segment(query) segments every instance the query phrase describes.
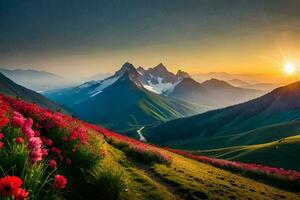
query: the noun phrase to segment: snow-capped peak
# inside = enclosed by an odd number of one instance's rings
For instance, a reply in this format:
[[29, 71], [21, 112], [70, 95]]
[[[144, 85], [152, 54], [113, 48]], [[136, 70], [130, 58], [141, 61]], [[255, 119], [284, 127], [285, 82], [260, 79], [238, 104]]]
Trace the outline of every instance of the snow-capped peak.
[[116, 71], [114, 75], [103, 80], [96, 81], [92, 81], [85, 83], [78, 87], [81, 91], [81, 89], [87, 90], [90, 97], [93, 97], [99, 94], [101, 94], [104, 89], [110, 86], [120, 79], [120, 78], [125, 76], [129, 78], [133, 83], [139, 87], [143, 87], [149, 91], [159, 94], [163, 94], [165, 95], [169, 93], [168, 91], [172, 90], [182, 79], [190, 76], [185, 72], [179, 70], [176, 75], [168, 71], [166, 67], [161, 63], [156, 66], [152, 68], [147, 69], [147, 70], [142, 67], [135, 68], [131, 63], [125, 62], [120, 69], [121, 70]]

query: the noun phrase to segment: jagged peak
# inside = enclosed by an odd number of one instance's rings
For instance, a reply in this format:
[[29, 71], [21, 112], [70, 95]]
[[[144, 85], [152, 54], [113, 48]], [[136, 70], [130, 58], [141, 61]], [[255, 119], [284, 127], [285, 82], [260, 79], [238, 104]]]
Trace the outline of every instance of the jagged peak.
[[190, 75], [188, 73], [181, 70], [178, 70], [176, 74], [176, 76], [180, 79], [186, 78], [190, 78]]
[[134, 70], [132, 69], [136, 70], [133, 64], [129, 63], [130, 62], [126, 62], [122, 65], [121, 70]]
[[164, 66], [162, 62], [158, 64], [158, 65], [153, 68], [153, 70], [167, 71], [168, 72], [167, 68]]
[[115, 74], [115, 76], [122, 76], [125, 72], [134, 73], [134, 74], [138, 72], [137, 71], [133, 64], [129, 63], [130, 62], [125, 62], [122, 66], [120, 70], [118, 70]]

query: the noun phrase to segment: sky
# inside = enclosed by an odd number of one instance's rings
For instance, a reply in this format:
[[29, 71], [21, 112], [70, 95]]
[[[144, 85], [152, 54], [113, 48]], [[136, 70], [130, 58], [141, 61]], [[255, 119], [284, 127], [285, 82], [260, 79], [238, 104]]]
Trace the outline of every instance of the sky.
[[18, 68], [44, 70], [67, 76], [89, 76], [101, 72], [112, 72], [118, 69], [126, 61], [131, 62], [136, 66], [153, 67], [162, 61], [173, 73], [180, 69], [192, 74], [212, 72], [224, 72], [236, 74], [265, 74], [266, 78], [283, 73], [282, 66], [287, 62], [291, 62], [300, 69], [300, 1], [296, 0], [171, 0], [99, 0], [95, 1], [61, 0], [29, 0], [25, 1], [13, 0], [0, 0], [0, 67], [7, 68]]

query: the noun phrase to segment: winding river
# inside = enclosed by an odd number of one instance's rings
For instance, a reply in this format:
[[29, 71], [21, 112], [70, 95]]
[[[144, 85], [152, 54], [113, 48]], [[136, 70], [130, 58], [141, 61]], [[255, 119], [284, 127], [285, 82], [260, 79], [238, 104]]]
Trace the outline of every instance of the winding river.
[[142, 130], [146, 127], [141, 127], [141, 128], [137, 130], [137, 134], [139, 135], [139, 140], [145, 142], [147, 142], [147, 140], [142, 134]]

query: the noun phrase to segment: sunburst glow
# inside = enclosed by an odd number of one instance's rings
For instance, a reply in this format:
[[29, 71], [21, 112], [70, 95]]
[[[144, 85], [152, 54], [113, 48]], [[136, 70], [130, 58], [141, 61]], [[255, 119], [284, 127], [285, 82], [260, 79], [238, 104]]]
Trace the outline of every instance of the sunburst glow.
[[294, 67], [293, 63], [289, 63], [291, 62], [287, 63], [284, 65], [284, 72], [289, 75], [291, 75], [295, 73], [295, 65]]

